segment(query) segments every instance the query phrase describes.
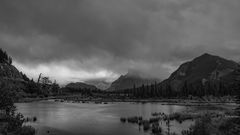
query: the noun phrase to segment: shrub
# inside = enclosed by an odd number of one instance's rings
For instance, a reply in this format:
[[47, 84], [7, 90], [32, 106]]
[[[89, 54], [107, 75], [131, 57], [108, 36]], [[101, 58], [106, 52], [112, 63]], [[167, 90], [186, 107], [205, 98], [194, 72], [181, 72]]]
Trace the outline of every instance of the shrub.
[[19, 134], [20, 135], [35, 135], [35, 131], [36, 132], [34, 128], [30, 126], [24, 126], [20, 129]]
[[18, 113], [17, 115], [8, 116], [7, 120], [8, 122], [7, 130], [10, 131], [15, 131], [20, 129], [21, 128], [24, 121], [24, 118], [22, 114]]
[[182, 135], [210, 135], [211, 129], [212, 128], [211, 121], [211, 116], [208, 114], [205, 115], [201, 118], [196, 121], [194, 126], [192, 126], [189, 130], [183, 131], [182, 130]]

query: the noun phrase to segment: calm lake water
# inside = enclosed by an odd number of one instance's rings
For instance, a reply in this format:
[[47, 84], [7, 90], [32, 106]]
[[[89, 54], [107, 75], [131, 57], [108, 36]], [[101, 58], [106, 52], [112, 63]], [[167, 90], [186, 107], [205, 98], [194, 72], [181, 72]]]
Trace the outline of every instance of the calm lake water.
[[[124, 123], [126, 124], [120, 122], [120, 117], [143, 116], [144, 119], [147, 119], [151, 117], [151, 113], [158, 112], [163, 112], [167, 114], [177, 112], [185, 111], [192, 108], [188, 107], [175, 105], [163, 105], [160, 103], [148, 103], [144, 104], [138, 103], [112, 103], [106, 104], [84, 103], [63, 103], [51, 101], [43, 101], [39, 102], [25, 103], [20, 103], [16, 104], [18, 111], [22, 113], [25, 117], [37, 117], [37, 122], [33, 123], [29, 123], [37, 129], [37, 135], [45, 135], [49, 131], [48, 135], [112, 135], [150, 135], [150, 132], [145, 132], [136, 124]], [[182, 130], [188, 129], [194, 122], [192, 121], [187, 121], [180, 124], [174, 121], [169, 124], [171, 124], [171, 132], [175, 132], [180, 134]], [[166, 131], [166, 126], [164, 122], [161, 124], [160, 122], [161, 127]]]

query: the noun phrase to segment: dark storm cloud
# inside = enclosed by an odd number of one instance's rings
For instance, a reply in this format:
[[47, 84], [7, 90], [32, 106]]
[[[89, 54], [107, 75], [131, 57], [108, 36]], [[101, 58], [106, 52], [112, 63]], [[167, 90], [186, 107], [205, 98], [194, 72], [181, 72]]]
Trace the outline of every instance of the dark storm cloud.
[[20, 0], [0, 0], [0, 45], [11, 54], [19, 65], [29, 68], [39, 65], [44, 65], [50, 67], [53, 65], [63, 66], [73, 71], [82, 70], [90, 73], [104, 71], [108, 71], [110, 75], [124, 73], [131, 69], [136, 69], [157, 77], [164, 78], [178, 65], [182, 62], [197, 56], [205, 52], [211, 53], [232, 59], [239, 60], [240, 42], [240, 18], [239, 13], [240, 2], [236, 0], [176, 0], [77, 0]]

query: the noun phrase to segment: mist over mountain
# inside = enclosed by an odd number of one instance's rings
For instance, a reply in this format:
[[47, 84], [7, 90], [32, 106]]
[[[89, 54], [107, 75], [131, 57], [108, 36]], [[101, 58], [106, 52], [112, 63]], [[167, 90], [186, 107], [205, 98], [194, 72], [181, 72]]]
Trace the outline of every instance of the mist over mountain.
[[111, 83], [101, 79], [92, 79], [94, 80], [90, 80], [83, 82], [87, 84], [96, 86], [97, 88], [101, 90], [105, 90], [109, 88], [111, 85]]
[[135, 87], [139, 87], [143, 85], [148, 85], [156, 83], [159, 83], [160, 81], [160, 79], [154, 78], [152, 78], [138, 71], [134, 70], [129, 70], [127, 74], [123, 75], [121, 75], [118, 79], [113, 82], [112, 83], [110, 87], [110, 88], [106, 89], [109, 91], [122, 90], [126, 89], [130, 89], [134, 87], [135, 85]]

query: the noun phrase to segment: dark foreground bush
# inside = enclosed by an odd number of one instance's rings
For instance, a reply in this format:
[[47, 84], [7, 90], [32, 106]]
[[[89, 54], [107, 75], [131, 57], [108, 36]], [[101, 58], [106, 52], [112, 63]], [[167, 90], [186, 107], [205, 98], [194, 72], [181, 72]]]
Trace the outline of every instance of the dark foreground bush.
[[36, 132], [34, 128], [30, 126], [24, 126], [20, 129], [19, 134], [20, 135], [35, 135], [35, 131]]

